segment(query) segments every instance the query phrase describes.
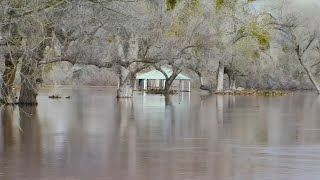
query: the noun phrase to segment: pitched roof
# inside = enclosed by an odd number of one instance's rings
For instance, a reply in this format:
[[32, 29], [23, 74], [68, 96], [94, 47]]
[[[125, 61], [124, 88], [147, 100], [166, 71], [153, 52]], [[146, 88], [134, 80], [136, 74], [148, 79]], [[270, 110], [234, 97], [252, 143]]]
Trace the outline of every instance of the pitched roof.
[[[136, 78], [137, 79], [143, 79], [160, 80], [164, 80], [166, 79], [164, 75], [160, 71], [156, 70], [152, 70], [152, 71], [138, 75]], [[178, 80], [190, 80], [190, 78], [180, 73], [175, 79]], [[173, 75], [172, 74], [172, 70], [168, 68], [160, 68], [169, 76]]]

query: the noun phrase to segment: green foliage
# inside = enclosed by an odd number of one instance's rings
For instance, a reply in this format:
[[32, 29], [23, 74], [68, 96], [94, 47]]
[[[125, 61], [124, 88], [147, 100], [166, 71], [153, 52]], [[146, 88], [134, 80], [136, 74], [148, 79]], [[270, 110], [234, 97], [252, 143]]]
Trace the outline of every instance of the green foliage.
[[215, 3], [215, 8], [218, 10], [222, 9], [222, 8], [224, 5], [224, 0], [216, 0]]
[[185, 30], [184, 32], [183, 24], [179, 23], [176, 23], [174, 24], [167, 30], [166, 35], [168, 37], [180, 37], [184, 35], [185, 35]]
[[196, 48], [192, 48], [192, 53], [196, 55], [200, 55], [200, 54], [203, 50], [203, 49], [199, 47], [194, 47]]
[[26, 2], [22, 0], [15, 0], [11, 1], [11, 3], [12, 7], [17, 8], [21, 8], [26, 5]]
[[185, 35], [185, 28], [188, 24], [190, 20], [191, 17], [198, 14], [201, 14], [200, 1], [201, 0], [190, 0], [186, 2], [184, 3], [186, 3], [180, 11], [175, 21], [171, 26], [166, 32], [166, 36], [171, 37], [181, 37]]
[[108, 36], [106, 40], [108, 41], [106, 42], [112, 43], [113, 41], [113, 37], [112, 36]]
[[[226, 4], [228, 4], [228, 2], [225, 2], [228, 0], [215, 0], [215, 6], [216, 10], [218, 10], [222, 9], [225, 5]], [[254, 2], [257, 0], [247, 0], [248, 3]], [[236, 3], [238, 0], [234, 0], [230, 2], [229, 0], [229, 3], [234, 2], [232, 4]]]
[[191, 0], [191, 4], [190, 5], [194, 7], [199, 7], [200, 3], [200, 0]]
[[263, 27], [256, 22], [251, 22], [247, 27], [243, 26], [242, 25], [238, 31], [238, 33], [241, 37], [242, 36], [250, 35], [251, 36], [258, 42], [262, 49], [267, 49], [269, 46], [270, 41], [271, 37], [271, 36], [268, 30]]
[[54, 66], [53, 63], [49, 63], [51, 64], [46, 64], [44, 67], [44, 72], [47, 73], [48, 73], [53, 70]]
[[[172, 10], [175, 8], [178, 2], [178, 0], [166, 0], [167, 8], [167, 10], [171, 11]], [[187, 2], [189, 7], [189, 5], [193, 6], [195, 4], [199, 4], [200, 2], [200, 0], [189, 0], [189, 2]]]
[[237, 49], [240, 56], [241, 57], [243, 57], [246, 61], [247, 62], [253, 62], [258, 59], [260, 58], [260, 52], [256, 47], [252, 46], [252, 39], [250, 38], [243, 38], [242, 41], [237, 44]]
[[238, 34], [241, 36], [245, 36], [246, 31], [246, 27], [243, 26], [242, 25], [238, 31]]
[[8, 43], [9, 45], [13, 45], [17, 46], [21, 45], [22, 39], [23, 39], [22, 36], [18, 35], [16, 35], [14, 36], [10, 38], [9, 37]]
[[289, 46], [286, 44], [284, 44], [282, 48], [282, 51], [286, 53], [289, 52]]
[[250, 24], [250, 28], [252, 36], [256, 39], [262, 48], [265, 49], [269, 47], [270, 39], [271, 39], [270, 34], [267, 30], [260, 26], [257, 22], [254, 22]]
[[189, 23], [189, 19], [194, 15], [201, 14], [200, 1], [201, 0], [189, 0], [183, 8], [179, 14], [178, 20], [183, 23], [185, 24]]
[[49, 0], [48, 3], [48, 5], [53, 6], [57, 5], [61, 3], [64, 3], [66, 1], [64, 0]]
[[167, 11], [168, 10], [170, 11], [174, 9], [177, 3], [177, 0], [166, 0], [167, 7]]

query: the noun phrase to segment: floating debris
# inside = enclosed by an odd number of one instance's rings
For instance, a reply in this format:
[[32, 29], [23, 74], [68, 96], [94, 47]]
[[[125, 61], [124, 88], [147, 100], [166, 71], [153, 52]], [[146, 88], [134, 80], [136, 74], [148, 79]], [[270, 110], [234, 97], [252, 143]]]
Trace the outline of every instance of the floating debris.
[[[150, 94], [165, 94], [165, 90], [161, 89], [149, 89], [144, 91], [147, 93]], [[175, 90], [169, 90], [169, 93], [167, 94], [177, 94], [179, 93]]]
[[63, 98], [59, 95], [50, 95], [49, 98], [52, 99], [58, 99]]
[[274, 90], [262, 90], [251, 89], [247, 90], [227, 90], [219, 92], [215, 92], [215, 94], [222, 95], [234, 95], [251, 96], [280, 96], [293, 95], [293, 92], [288, 91]]

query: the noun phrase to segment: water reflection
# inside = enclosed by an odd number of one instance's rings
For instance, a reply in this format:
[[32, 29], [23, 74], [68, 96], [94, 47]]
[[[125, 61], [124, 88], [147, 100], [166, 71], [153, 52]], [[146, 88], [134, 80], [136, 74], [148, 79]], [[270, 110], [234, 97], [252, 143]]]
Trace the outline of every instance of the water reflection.
[[[0, 133], [2, 130], [2, 143], [0, 143], [0, 148], [4, 151], [10, 147], [15, 145], [18, 144], [19, 144], [20, 138], [20, 131], [19, 112], [17, 107], [13, 106], [3, 106], [1, 109], [1, 124]], [[2, 144], [3, 146], [2, 148], [1, 146]]]
[[295, 180], [320, 179], [320, 146], [319, 97], [311, 94], [301, 94], [285, 97], [251, 97], [229, 96], [201, 96], [197, 94], [183, 93], [179, 95], [167, 97], [156, 95], [136, 95], [134, 99], [114, 99], [115, 90], [102, 88], [86, 88], [82, 89], [64, 89], [65, 93], [73, 94], [72, 99], [51, 100], [40, 95], [38, 108], [23, 106], [19, 107], [7, 106], [1, 108], [0, 139], [0, 179], [30, 179], [34, 180], [47, 179], [82, 179], [135, 180], [177, 180], [192, 179], [205, 180], [238, 179], [242, 180], [257, 179], [291, 179]]

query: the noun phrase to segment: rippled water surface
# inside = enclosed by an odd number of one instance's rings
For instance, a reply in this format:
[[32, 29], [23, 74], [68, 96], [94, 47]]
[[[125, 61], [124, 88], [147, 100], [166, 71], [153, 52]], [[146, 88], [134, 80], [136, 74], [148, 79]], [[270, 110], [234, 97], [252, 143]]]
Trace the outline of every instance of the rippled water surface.
[[63, 89], [63, 94], [72, 95], [72, 99], [60, 99], [56, 100], [48, 99], [45, 92], [40, 95], [38, 107], [1, 107], [0, 137], [0, 180], [7, 180], [320, 180], [320, 97], [311, 93], [300, 93], [293, 96], [279, 97], [201, 96], [197, 93], [185, 93], [167, 98], [157, 95], [144, 95], [136, 92], [134, 99], [115, 99], [115, 89], [110, 88]]

